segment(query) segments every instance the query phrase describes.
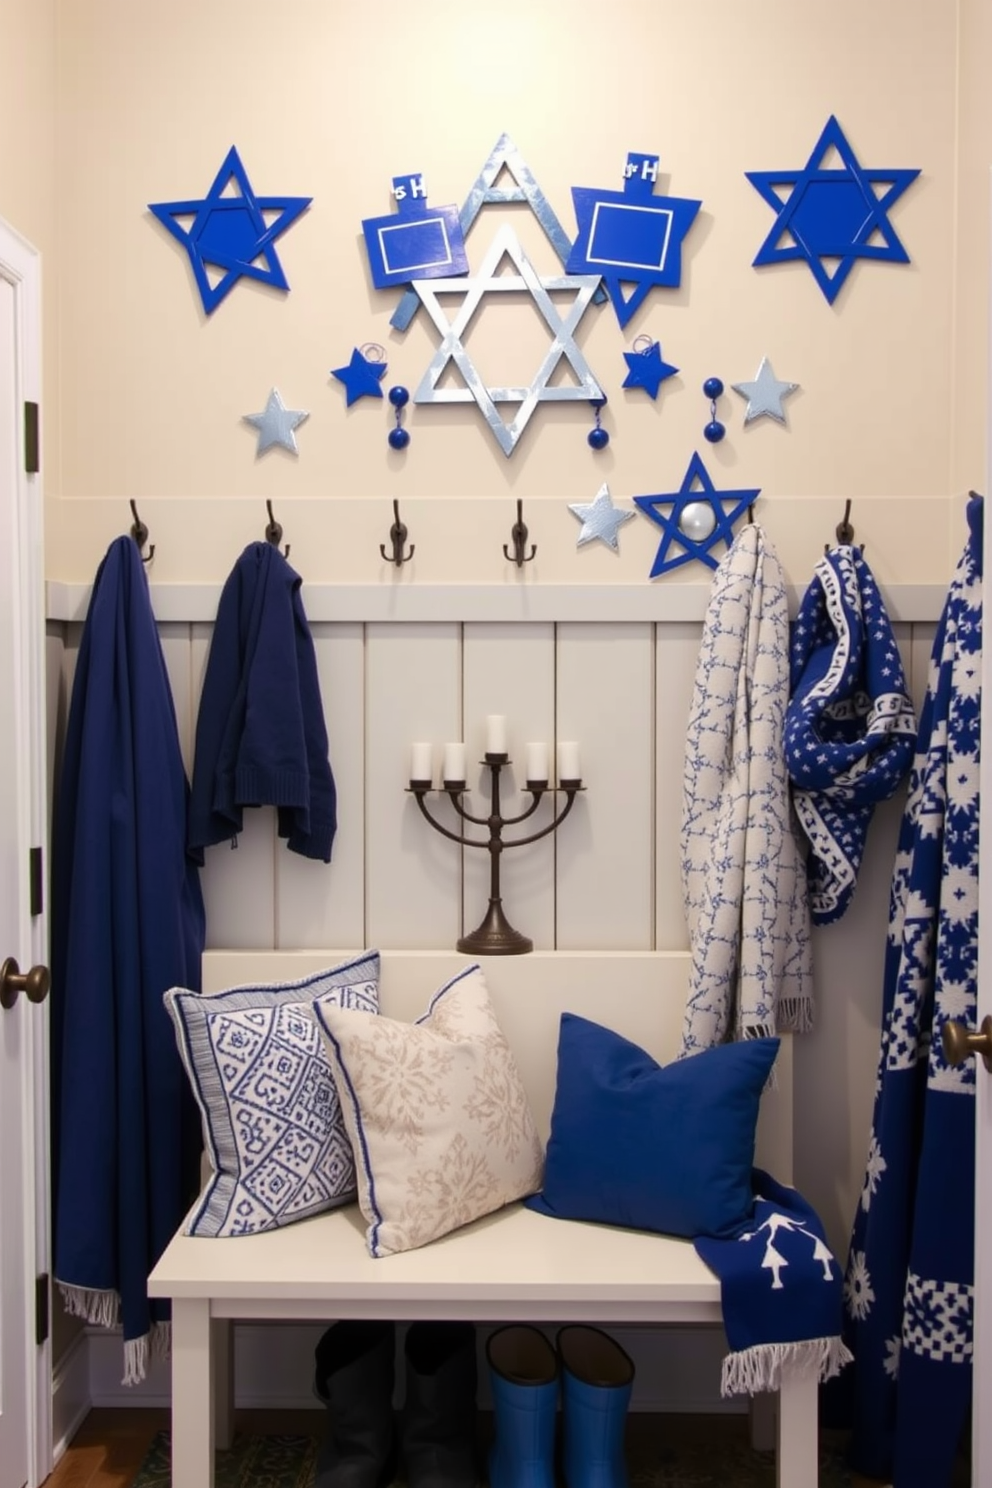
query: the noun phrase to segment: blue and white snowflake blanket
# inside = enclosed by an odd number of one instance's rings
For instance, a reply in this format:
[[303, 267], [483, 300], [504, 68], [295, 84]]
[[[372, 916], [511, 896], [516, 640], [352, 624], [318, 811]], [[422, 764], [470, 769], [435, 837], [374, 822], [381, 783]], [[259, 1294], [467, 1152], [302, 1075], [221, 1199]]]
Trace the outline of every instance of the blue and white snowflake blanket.
[[956, 571], [934, 642], [919, 738], [897, 850], [886, 955], [881, 1046], [867, 1167], [853, 1230], [845, 1285], [846, 1339], [854, 1353], [852, 1464], [862, 1473], [892, 1481], [896, 1488], [946, 1488], [968, 1409], [972, 1371], [975, 1061], [951, 1068], [943, 1057], [941, 1031], [947, 1019], [975, 1022], [978, 928], [979, 755], [982, 603], [982, 503], [968, 504], [970, 539]]
[[910, 767], [916, 734], [916, 721], [892, 627], [873, 576], [859, 551], [850, 545], [833, 548], [818, 564], [799, 610], [791, 642], [791, 696], [786, 719], [785, 752], [797, 817], [810, 845], [807, 863], [812, 921], [818, 925], [840, 919], [853, 896], [874, 806], [894, 793]]
[[828, 1246], [819, 1217], [796, 1190], [779, 1185], [767, 1172], [754, 1168], [752, 1178], [755, 1201], [752, 1219], [734, 1239], [697, 1238], [694, 1242], [698, 1254], [720, 1279], [723, 1320], [730, 1350], [723, 1363], [721, 1388], [723, 1396], [779, 1389], [783, 1368], [794, 1374], [814, 1374], [821, 1382], [835, 1376], [852, 1357], [841, 1339], [842, 1305], [842, 1273]]
[[715, 572], [705, 618], [687, 730], [680, 843], [680, 868], [691, 960], [681, 1055], [692, 1054], [732, 1038], [772, 1036], [782, 1031], [806, 1031], [812, 1023], [812, 960], [809, 905], [801, 838], [791, 808], [782, 741], [789, 693], [787, 595], [777, 554], [758, 523], [741, 529]]

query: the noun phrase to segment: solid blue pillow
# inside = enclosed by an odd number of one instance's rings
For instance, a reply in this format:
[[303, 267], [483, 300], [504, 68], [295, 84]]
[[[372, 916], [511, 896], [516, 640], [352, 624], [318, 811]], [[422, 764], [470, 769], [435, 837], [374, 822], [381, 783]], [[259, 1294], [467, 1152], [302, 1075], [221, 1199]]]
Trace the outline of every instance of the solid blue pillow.
[[751, 1175], [759, 1104], [780, 1044], [777, 1038], [755, 1039], [717, 1046], [662, 1067], [644, 1049], [599, 1024], [567, 1012], [561, 1016], [558, 1049], [557, 1082], [542, 1192], [526, 1200], [527, 1207], [555, 1217], [593, 1221], [687, 1237], [731, 1235], [749, 1219], [753, 1206]]

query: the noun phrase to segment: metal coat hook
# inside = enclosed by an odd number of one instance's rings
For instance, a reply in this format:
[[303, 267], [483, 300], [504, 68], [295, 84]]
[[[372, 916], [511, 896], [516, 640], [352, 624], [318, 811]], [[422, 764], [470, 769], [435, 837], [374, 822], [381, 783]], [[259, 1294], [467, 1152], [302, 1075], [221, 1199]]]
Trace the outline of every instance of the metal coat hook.
[[136, 501], [132, 499], [129, 503], [134, 520], [130, 530], [130, 535], [138, 547], [143, 563], [149, 563], [155, 555], [155, 545], [151, 543], [147, 555], [143, 551], [144, 546], [148, 539], [149, 534], [147, 526], [139, 518], [136, 506]]
[[[852, 499], [847, 499], [843, 519], [837, 526], [835, 530], [837, 543], [841, 545], [852, 545], [854, 540], [854, 528], [850, 521]], [[830, 552], [830, 545], [824, 544], [824, 553]], [[860, 550], [863, 554], [865, 545], [861, 544]]]
[[511, 536], [513, 544], [513, 550], [512, 555], [505, 543], [503, 547], [504, 556], [509, 560], [514, 562], [518, 567], [532, 560], [536, 554], [536, 545], [532, 545], [529, 556], [524, 554], [529, 534], [528, 529], [523, 520], [522, 507], [522, 499], [517, 499], [517, 518], [511, 530]]
[[[271, 499], [267, 500], [266, 504], [269, 521], [265, 529], [265, 538], [269, 543], [278, 548], [282, 540], [283, 534], [283, 527], [274, 517]], [[288, 558], [291, 546], [287, 543], [283, 554]]]
[[383, 559], [399, 566], [413, 558], [416, 546], [412, 543], [408, 553], [404, 554], [403, 550], [408, 536], [407, 526], [402, 522], [399, 515], [398, 500], [394, 498], [393, 503], [394, 521], [390, 529], [389, 535], [393, 550], [391, 555], [387, 554], [384, 544], [380, 544], [380, 552]]

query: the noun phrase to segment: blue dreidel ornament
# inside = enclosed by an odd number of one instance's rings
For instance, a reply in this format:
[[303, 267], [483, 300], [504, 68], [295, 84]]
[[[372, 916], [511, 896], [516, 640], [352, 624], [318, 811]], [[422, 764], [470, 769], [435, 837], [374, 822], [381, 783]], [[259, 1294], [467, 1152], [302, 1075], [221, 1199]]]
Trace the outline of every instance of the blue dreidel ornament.
[[409, 400], [409, 393], [406, 387], [399, 385], [395, 385], [389, 389], [388, 396], [389, 401], [395, 411], [396, 426], [388, 433], [388, 442], [391, 448], [397, 451], [405, 449], [410, 441], [410, 434], [402, 425], [402, 411]]
[[710, 401], [710, 420], [705, 426], [703, 431], [705, 439], [710, 443], [714, 444], [720, 442], [724, 438], [726, 431], [725, 425], [716, 418], [716, 400], [724, 393], [724, 385], [721, 379], [717, 377], [708, 377], [703, 385], [703, 393]]

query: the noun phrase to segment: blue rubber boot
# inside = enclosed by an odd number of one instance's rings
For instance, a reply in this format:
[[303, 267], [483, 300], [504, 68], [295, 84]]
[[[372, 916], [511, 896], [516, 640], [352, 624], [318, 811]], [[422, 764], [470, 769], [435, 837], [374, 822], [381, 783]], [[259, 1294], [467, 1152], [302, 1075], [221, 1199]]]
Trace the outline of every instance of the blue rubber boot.
[[572, 1325], [559, 1331], [557, 1343], [562, 1383], [563, 1435], [563, 1465], [566, 1488], [627, 1488], [628, 1480], [624, 1450], [625, 1421], [632, 1392], [634, 1362], [614, 1340], [598, 1329]]
[[486, 1348], [494, 1413], [495, 1439], [489, 1462], [489, 1488], [555, 1488], [554, 1445], [558, 1392], [558, 1364], [555, 1351], [541, 1331], [521, 1324], [498, 1329], [489, 1339]]

